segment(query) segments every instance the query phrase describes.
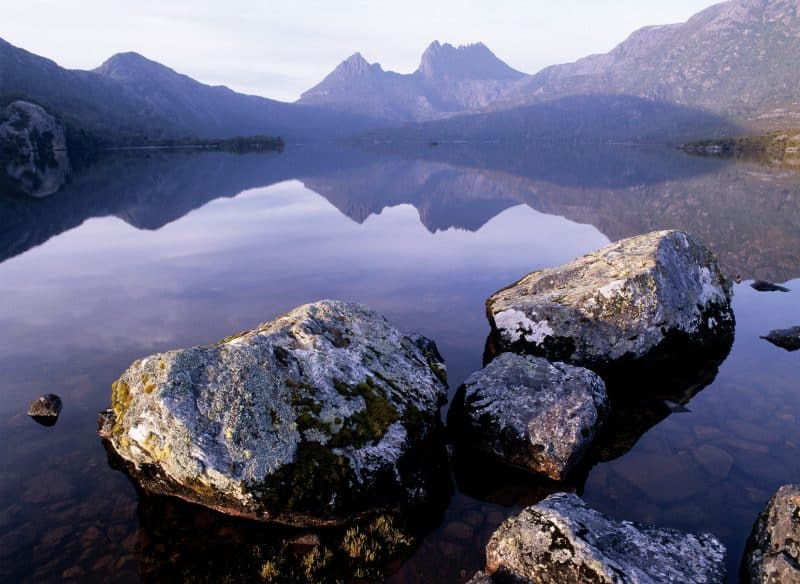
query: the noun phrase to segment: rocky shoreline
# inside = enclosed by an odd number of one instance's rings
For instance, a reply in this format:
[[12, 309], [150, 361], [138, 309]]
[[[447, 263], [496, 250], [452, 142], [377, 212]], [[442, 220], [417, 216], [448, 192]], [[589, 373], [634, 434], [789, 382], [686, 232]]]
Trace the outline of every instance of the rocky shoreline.
[[[100, 414], [99, 432], [116, 467], [126, 472], [144, 496], [171, 495], [233, 516], [308, 529], [350, 525], [387, 514], [398, 519], [427, 513], [449, 497], [451, 466], [459, 460], [478, 463], [484, 456], [500, 466], [548, 478], [548, 487], [522, 513], [505, 521], [488, 542], [486, 568], [472, 582], [667, 582], [725, 582], [725, 547], [711, 534], [693, 534], [610, 519], [587, 507], [567, 486], [598, 461], [619, 457], [650, 427], [683, 405], [712, 379], [733, 342], [735, 320], [731, 306], [732, 288], [712, 253], [695, 237], [679, 231], [662, 231], [622, 240], [560, 267], [533, 273], [488, 298], [486, 306], [491, 329], [484, 368], [468, 377], [453, 397], [445, 429], [439, 413], [447, 398], [446, 368], [433, 340], [401, 332], [367, 306], [327, 300], [302, 306], [279, 318], [209, 346], [171, 351], [137, 360], [114, 384], [111, 409]], [[747, 565], [764, 572], [762, 557], [782, 557], [768, 534], [784, 528], [787, 504], [774, 501], [753, 540]], [[298, 563], [327, 557], [313, 530], [299, 545]], [[282, 582], [295, 568], [282, 563], [265, 581]], [[381, 526], [383, 539], [413, 539]], [[796, 558], [781, 568], [788, 574], [797, 566], [796, 547], [787, 547]], [[366, 578], [380, 581], [380, 568]], [[384, 558], [389, 563], [403, 545]]]

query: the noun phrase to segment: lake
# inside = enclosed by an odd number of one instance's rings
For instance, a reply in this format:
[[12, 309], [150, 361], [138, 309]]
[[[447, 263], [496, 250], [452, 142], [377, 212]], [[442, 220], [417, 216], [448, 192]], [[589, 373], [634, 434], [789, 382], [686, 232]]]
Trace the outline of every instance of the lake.
[[[269, 528], [234, 521], [186, 504], [140, 496], [125, 475], [111, 468], [95, 427], [98, 412], [110, 405], [110, 384], [137, 358], [166, 349], [211, 343], [309, 302], [329, 297], [370, 304], [401, 329], [434, 338], [447, 364], [451, 396], [467, 375], [479, 369], [489, 328], [483, 303], [490, 294], [531, 271], [560, 264], [617, 239], [659, 229], [682, 228], [699, 236], [717, 253], [726, 274], [743, 278], [734, 288], [736, 339], [727, 358], [703, 371], [689, 371], [676, 393], [689, 411], [671, 414], [659, 399], [642, 403], [615, 430], [614, 443], [561, 488], [519, 473], [488, 472], [480, 460], [454, 458], [450, 497], [430, 516], [411, 547], [381, 568], [391, 582], [463, 582], [484, 565], [484, 545], [502, 520], [559, 488], [578, 492], [593, 507], [612, 517], [716, 534], [728, 548], [729, 579], [736, 583], [743, 547], [758, 512], [780, 485], [800, 481], [800, 352], [789, 353], [759, 338], [771, 330], [800, 324], [800, 172], [693, 156], [661, 147], [539, 148], [497, 144], [410, 145], [362, 150], [329, 145], [289, 145], [283, 153], [249, 155], [153, 151], [109, 155], [77, 171], [58, 193], [41, 200], [0, 194], [0, 439], [0, 580], [41, 583], [69, 577], [92, 581], [239, 580], [259, 575], [247, 572], [249, 545], [281, 537]], [[60, 394], [65, 406], [56, 426], [42, 427], [24, 415], [33, 397], [49, 392]], [[792, 293], [758, 293], [748, 285], [755, 278], [784, 283]]]

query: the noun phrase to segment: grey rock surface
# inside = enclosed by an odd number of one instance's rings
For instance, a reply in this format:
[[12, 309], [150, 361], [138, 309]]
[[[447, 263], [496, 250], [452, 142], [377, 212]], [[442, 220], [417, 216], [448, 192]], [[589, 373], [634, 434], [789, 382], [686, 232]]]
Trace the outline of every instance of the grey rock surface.
[[744, 571], [752, 584], [778, 584], [794, 582], [800, 582], [800, 485], [785, 485], [772, 497], [756, 521], [748, 544], [744, 559]]
[[44, 418], [56, 418], [60, 414], [62, 407], [62, 401], [58, 395], [52, 394], [45, 394], [35, 399], [31, 404], [27, 413], [28, 416]]
[[463, 399], [461, 427], [469, 445], [508, 464], [524, 468], [557, 480], [564, 479], [594, 441], [608, 411], [608, 401], [604, 383], [598, 375], [590, 370], [561, 363], [550, 363], [544, 358], [506, 353], [499, 356], [485, 368], [467, 378], [458, 399]]
[[689, 343], [700, 347], [732, 339], [734, 316], [730, 305], [731, 285], [721, 272], [716, 258], [697, 238], [680, 231], [659, 231], [622, 240], [561, 266], [532, 273], [490, 297], [486, 305], [495, 340], [495, 351], [527, 352], [590, 367], [609, 365], [622, 359], [634, 360], [661, 352], [671, 352]]
[[440, 404], [446, 399], [444, 368], [432, 343], [410, 338], [390, 325], [382, 316], [365, 306], [334, 301], [321, 301], [298, 308], [270, 322], [209, 346], [170, 351], [138, 360], [113, 384], [112, 409], [100, 415], [98, 431], [135, 481], [147, 491], [173, 495], [231, 514], [298, 525], [319, 525], [339, 523], [373, 511], [426, 502], [438, 483], [433, 475], [445, 448], [438, 438]]
[[0, 116], [0, 152], [6, 162], [0, 172], [4, 175], [3, 180], [9, 182], [14, 189], [35, 197], [46, 197], [56, 192], [64, 183], [70, 172], [70, 166], [67, 154], [65, 132], [61, 123], [39, 106], [19, 100], [10, 104]]
[[800, 350], [800, 325], [787, 329], [772, 330], [767, 336], [760, 337], [779, 347], [791, 352]]
[[547, 583], [553, 582], [570, 583], [592, 582], [613, 584], [630, 583], [645, 584], [722, 583], [726, 581], [725, 568], [726, 548], [711, 534], [688, 534], [677, 530], [613, 520], [590, 508], [576, 495], [560, 493], [549, 497], [537, 505], [526, 508], [520, 514], [505, 521], [492, 536], [487, 546], [487, 572], [503, 581]]

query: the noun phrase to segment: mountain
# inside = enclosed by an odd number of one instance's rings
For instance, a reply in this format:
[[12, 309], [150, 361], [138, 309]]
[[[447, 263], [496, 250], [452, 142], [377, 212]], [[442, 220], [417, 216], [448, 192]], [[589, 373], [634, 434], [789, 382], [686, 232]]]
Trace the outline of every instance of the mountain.
[[371, 64], [358, 52], [344, 61], [320, 83], [303, 94], [297, 103], [324, 106], [343, 112], [363, 112], [375, 117], [393, 121], [422, 121], [443, 118], [454, 114], [487, 106], [506, 95], [510, 88], [527, 76], [510, 67], [498, 58], [482, 43], [456, 47], [434, 41], [424, 52], [418, 70], [408, 75], [383, 70], [379, 63]]
[[607, 54], [590, 56], [573, 63], [551, 66], [530, 77], [511, 90], [503, 102], [492, 104], [491, 109], [505, 109], [511, 106], [544, 102], [575, 95], [626, 95], [703, 109], [744, 122], [761, 125], [797, 124], [800, 114], [800, 85], [798, 81], [798, 64], [800, 60], [800, 0], [733, 0], [709, 7], [681, 24], [647, 27], [637, 31]]
[[[614, 140], [657, 136], [665, 128], [678, 139], [739, 130], [739, 126], [761, 129], [796, 127], [800, 118], [800, 88], [797, 64], [800, 60], [800, 0], [730, 0], [701, 11], [684, 23], [646, 27], [635, 32], [608, 53], [589, 56], [576, 62], [551, 66], [531, 76], [509, 68], [482, 44], [456, 48], [435, 42], [426, 50], [419, 68], [409, 76], [385, 71], [356, 54], [341, 65], [321, 83], [304, 94], [300, 101], [352, 112], [363, 111], [389, 120], [424, 122], [446, 120], [422, 131], [426, 139], [479, 139], [513, 134], [540, 136], [540, 114], [561, 111], [565, 117], [544, 122], [560, 132], [597, 126], [594, 116], [607, 117]], [[692, 131], [687, 134], [670, 129], [668, 118], [641, 116], [651, 102], [655, 109], [689, 113], [680, 125]], [[618, 132], [615, 127], [620, 115], [624, 125], [636, 125], [635, 131]], [[625, 100], [636, 106], [628, 113], [618, 109]], [[705, 116], [708, 123], [694, 127], [692, 119]], [[577, 103], [579, 120], [569, 119]], [[606, 116], [604, 103], [616, 108]], [[406, 137], [417, 131], [416, 127], [405, 130]]]
[[362, 115], [333, 115], [330, 111], [315, 107], [281, 102], [238, 93], [224, 86], [208, 86], [135, 53], [122, 53], [114, 56], [93, 71], [67, 70], [52, 61], [18, 48], [0, 39], [0, 99], [7, 102], [22, 98], [39, 104], [74, 130], [80, 129], [112, 142], [118, 142], [189, 137], [214, 138], [260, 134], [299, 138], [339, 136], [373, 126], [375, 122]]

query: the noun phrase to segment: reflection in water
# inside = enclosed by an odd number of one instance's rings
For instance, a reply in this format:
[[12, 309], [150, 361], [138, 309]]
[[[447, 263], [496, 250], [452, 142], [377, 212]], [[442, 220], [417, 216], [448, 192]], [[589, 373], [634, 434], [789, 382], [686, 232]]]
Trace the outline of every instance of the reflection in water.
[[138, 507], [139, 529], [136, 545], [136, 560], [139, 579], [144, 582], [232, 582], [311, 583], [364, 581], [381, 582], [412, 554], [418, 543], [441, 516], [441, 511], [423, 515], [428, 521], [426, 525], [412, 525], [403, 517], [388, 515], [373, 517], [341, 529], [298, 530], [232, 518], [174, 499], [140, 494]]
[[245, 190], [297, 178], [359, 224], [388, 207], [409, 203], [416, 208], [423, 224], [432, 232], [454, 228], [475, 231], [506, 209], [523, 203], [542, 212], [594, 225], [612, 241], [657, 229], [680, 228], [698, 235], [717, 252], [727, 273], [783, 281], [798, 275], [800, 244], [800, 176], [796, 172], [694, 157], [664, 147], [508, 151], [497, 145], [478, 147], [446, 145], [416, 153], [428, 160], [336, 148], [323, 149], [298, 146], [278, 156], [237, 156], [221, 153], [190, 154], [159, 151], [110, 155], [76, 175], [60, 193], [42, 201], [0, 196], [0, 259], [12, 257], [94, 217], [114, 215], [141, 229], [158, 229], [216, 198], [235, 196]]
[[[622, 150], [597, 154], [480, 153], [443, 144], [424, 153], [428, 160], [334, 149], [290, 149], [280, 155], [154, 154], [109, 157], [76, 174], [60, 192], [40, 201], [0, 195], [0, 312], [0, 436], [0, 581], [49, 581], [64, 578], [123, 581], [204, 576], [196, 571], [222, 576], [251, 571], [283, 538], [171, 501], [140, 500], [127, 478], [107, 467], [105, 452], [95, 434], [96, 412], [108, 406], [110, 383], [136, 358], [158, 351], [212, 342], [308, 301], [335, 297], [370, 304], [398, 327], [434, 338], [445, 358], [452, 389], [479, 367], [488, 329], [483, 304], [488, 295], [523, 274], [567, 261], [609, 241], [592, 224], [613, 239], [664, 226], [694, 230], [717, 250], [731, 271], [781, 281], [797, 274], [799, 206], [797, 176], [752, 166], [683, 157], [679, 152]], [[798, 461], [800, 401], [796, 386], [797, 354], [778, 350], [758, 336], [800, 323], [800, 305], [792, 294], [757, 294], [747, 282], [736, 287], [737, 338], [725, 363], [681, 370], [693, 375], [651, 388], [660, 378], [642, 381], [658, 399], [621, 402], [607, 440], [567, 488], [581, 492], [590, 505], [614, 517], [716, 533], [727, 544], [733, 570], [756, 513], [779, 484], [800, 481]], [[414, 544], [379, 566], [391, 582], [463, 582], [483, 564], [486, 540], [505, 517], [554, 488], [518, 474], [497, 482], [493, 468], [456, 450], [453, 461], [456, 491], [444, 510], [429, 511], [430, 526], [415, 533]], [[47, 429], [31, 422], [24, 413], [34, 396], [55, 391], [65, 400], [59, 424]], [[688, 404], [691, 413], [671, 415], [662, 399]], [[341, 574], [355, 573], [341, 554], [335, 562]]]

